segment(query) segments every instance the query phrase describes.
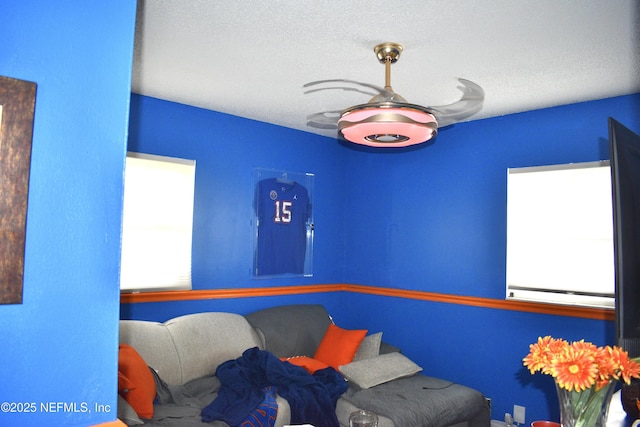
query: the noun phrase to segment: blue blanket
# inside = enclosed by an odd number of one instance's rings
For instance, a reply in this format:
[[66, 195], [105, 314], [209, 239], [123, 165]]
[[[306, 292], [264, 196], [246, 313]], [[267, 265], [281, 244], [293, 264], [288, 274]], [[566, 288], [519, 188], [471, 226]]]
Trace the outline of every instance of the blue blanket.
[[203, 421], [208, 422], [221, 419], [231, 426], [237, 426], [265, 400], [265, 388], [272, 386], [276, 387], [277, 393], [288, 401], [291, 409], [291, 424], [301, 424], [310, 423], [317, 427], [339, 427], [334, 408], [338, 399], [348, 388], [348, 384], [334, 368], [327, 368], [317, 371], [312, 376], [303, 368], [282, 361], [271, 353], [254, 347], [245, 351], [238, 359], [227, 361], [219, 366], [215, 373], [221, 384], [218, 396], [201, 413]]

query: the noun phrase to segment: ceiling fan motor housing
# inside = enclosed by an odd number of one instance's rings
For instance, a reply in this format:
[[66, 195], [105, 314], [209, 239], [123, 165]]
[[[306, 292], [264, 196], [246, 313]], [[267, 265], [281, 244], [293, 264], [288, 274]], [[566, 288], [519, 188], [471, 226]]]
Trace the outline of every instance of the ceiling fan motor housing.
[[418, 105], [403, 103], [386, 103], [382, 104], [364, 104], [355, 106], [343, 111], [338, 122], [338, 128], [341, 136], [348, 141], [358, 144], [375, 147], [404, 147], [425, 142], [436, 136], [438, 125], [435, 116], [426, 108]]

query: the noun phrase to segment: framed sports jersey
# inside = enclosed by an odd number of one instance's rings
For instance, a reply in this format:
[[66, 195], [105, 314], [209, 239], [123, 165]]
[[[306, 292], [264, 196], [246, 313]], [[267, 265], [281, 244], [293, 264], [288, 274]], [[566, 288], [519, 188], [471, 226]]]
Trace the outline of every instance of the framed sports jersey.
[[309, 173], [292, 172], [279, 170], [257, 169], [254, 171], [255, 189], [255, 240], [254, 277], [261, 277], [287, 275], [298, 276], [312, 276], [313, 246], [314, 229], [312, 208], [314, 175]]

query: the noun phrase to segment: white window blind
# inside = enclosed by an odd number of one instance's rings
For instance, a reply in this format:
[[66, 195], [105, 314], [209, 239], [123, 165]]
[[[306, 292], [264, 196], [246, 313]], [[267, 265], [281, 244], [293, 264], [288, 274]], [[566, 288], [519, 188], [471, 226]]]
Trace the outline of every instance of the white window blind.
[[127, 153], [125, 170], [120, 291], [145, 291], [175, 289], [191, 289], [191, 262], [193, 211], [195, 178], [195, 161], [135, 153]]
[[610, 169], [607, 161], [550, 166], [509, 169], [507, 191], [507, 298], [574, 305], [602, 307], [614, 307], [614, 276], [613, 223]]

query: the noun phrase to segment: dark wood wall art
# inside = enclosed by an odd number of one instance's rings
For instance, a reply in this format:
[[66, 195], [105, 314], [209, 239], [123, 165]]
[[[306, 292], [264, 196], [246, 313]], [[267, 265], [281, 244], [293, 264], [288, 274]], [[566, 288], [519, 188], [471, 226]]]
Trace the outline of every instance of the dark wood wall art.
[[36, 83], [0, 76], [0, 304], [22, 304], [23, 290], [24, 258], [28, 189], [35, 104]]

